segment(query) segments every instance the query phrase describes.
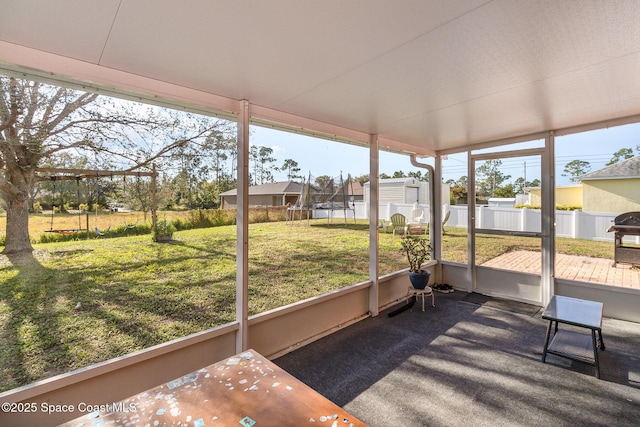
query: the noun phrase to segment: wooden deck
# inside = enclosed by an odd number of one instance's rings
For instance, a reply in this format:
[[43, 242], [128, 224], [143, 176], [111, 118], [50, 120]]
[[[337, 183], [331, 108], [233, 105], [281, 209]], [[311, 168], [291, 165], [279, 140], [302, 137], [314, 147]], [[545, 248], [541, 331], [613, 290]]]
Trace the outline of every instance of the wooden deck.
[[[618, 264], [615, 268], [611, 259], [594, 258], [583, 256], [556, 254], [556, 278], [598, 283], [623, 287], [640, 289], [640, 268], [625, 264]], [[529, 251], [512, 251], [490, 260], [481, 265], [485, 266], [537, 274], [541, 274], [541, 258], [539, 252]]]

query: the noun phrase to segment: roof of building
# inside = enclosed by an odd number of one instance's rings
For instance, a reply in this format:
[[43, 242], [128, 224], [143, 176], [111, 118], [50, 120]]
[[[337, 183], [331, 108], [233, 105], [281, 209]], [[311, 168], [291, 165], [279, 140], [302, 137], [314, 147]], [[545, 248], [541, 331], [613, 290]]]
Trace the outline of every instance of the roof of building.
[[578, 178], [581, 181], [611, 179], [619, 179], [640, 178], [640, 155], [632, 158], [621, 161], [614, 164], [590, 173], [583, 175]]
[[[295, 194], [300, 194], [302, 189], [302, 184], [294, 181], [286, 181], [280, 182], [268, 183], [249, 187], [249, 195], [272, 195]], [[237, 189], [232, 189], [220, 194], [220, 196], [233, 196], [237, 195]]]
[[361, 196], [364, 195], [364, 183], [358, 181], [354, 181], [352, 184], [352, 189], [350, 188], [349, 190], [351, 195], [357, 196]]

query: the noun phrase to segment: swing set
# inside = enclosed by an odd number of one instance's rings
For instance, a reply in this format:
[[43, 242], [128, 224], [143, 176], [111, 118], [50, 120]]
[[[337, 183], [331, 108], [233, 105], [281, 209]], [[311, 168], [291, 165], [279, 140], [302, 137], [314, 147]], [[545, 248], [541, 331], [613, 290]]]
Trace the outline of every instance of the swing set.
[[[58, 233], [59, 234], [72, 234], [82, 232], [87, 230], [82, 228], [81, 219], [81, 213], [79, 210], [78, 217], [78, 229], [53, 229], [54, 220], [55, 208], [56, 186], [57, 176], [51, 176], [50, 178], [53, 183], [53, 191], [52, 210], [50, 224], [50, 230], [46, 230], [46, 232]], [[77, 199], [79, 203], [80, 197], [80, 177], [76, 176], [76, 185]], [[60, 210], [62, 210], [63, 204], [61, 199]]]
[[[53, 183], [53, 197], [52, 210], [50, 222], [50, 229], [45, 231], [51, 233], [65, 234], [86, 233], [89, 237], [89, 212], [86, 213], [86, 224], [84, 228], [82, 225], [82, 212], [78, 211], [78, 228], [55, 229], [54, 225], [56, 190], [56, 182], [61, 181], [76, 180], [76, 189], [78, 204], [80, 201], [80, 180], [90, 178], [98, 178], [118, 176], [122, 176], [125, 180], [127, 176], [146, 177], [151, 177], [152, 183], [152, 207], [151, 212], [152, 228], [155, 229], [157, 218], [156, 179], [158, 175], [153, 164], [152, 172], [138, 171], [119, 171], [76, 169], [50, 168], [39, 168], [35, 171], [47, 176], [41, 176], [41, 180], [51, 180]], [[111, 224], [106, 230], [100, 230], [97, 226], [93, 228], [99, 238], [107, 234], [111, 228]], [[125, 220], [125, 225], [127, 230], [135, 228], [135, 224], [127, 224]], [[60, 210], [62, 210], [63, 202], [61, 197], [60, 204]]]

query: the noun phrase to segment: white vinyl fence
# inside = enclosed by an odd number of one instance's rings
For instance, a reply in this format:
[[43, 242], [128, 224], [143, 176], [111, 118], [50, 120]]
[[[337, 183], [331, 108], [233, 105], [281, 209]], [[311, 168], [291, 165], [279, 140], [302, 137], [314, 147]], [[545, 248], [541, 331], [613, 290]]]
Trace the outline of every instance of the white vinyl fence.
[[[613, 242], [615, 233], [606, 231], [612, 225], [617, 213], [591, 212], [556, 210], [556, 236], [560, 237]], [[536, 232], [541, 232], [541, 210], [533, 209], [492, 206], [476, 206], [476, 228]], [[410, 220], [413, 209], [420, 208], [424, 211], [423, 222], [430, 222], [429, 205], [406, 204], [400, 203], [386, 203], [379, 206], [379, 218], [389, 220], [394, 213], [401, 213]], [[452, 227], [467, 228], [468, 211], [466, 205], [443, 205], [443, 218], [450, 212], [446, 225]], [[314, 211], [314, 218], [326, 218], [330, 215], [334, 219], [344, 219], [344, 211]], [[360, 219], [368, 219], [368, 206], [363, 202], [355, 202], [355, 218]], [[640, 236], [631, 237], [627, 235], [624, 242], [629, 243], [640, 244]], [[353, 219], [353, 211], [347, 210], [347, 219]]]

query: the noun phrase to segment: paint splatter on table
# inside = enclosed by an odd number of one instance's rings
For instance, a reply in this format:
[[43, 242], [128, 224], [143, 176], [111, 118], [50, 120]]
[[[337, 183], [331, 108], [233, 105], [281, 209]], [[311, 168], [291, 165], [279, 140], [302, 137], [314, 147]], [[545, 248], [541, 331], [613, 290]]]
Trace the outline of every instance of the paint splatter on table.
[[111, 411], [89, 413], [66, 423], [62, 426], [93, 427], [114, 425], [145, 426], [191, 426], [195, 427], [218, 426], [299, 426], [303, 425], [340, 427], [364, 426], [366, 425], [255, 351], [249, 350], [111, 405]]

